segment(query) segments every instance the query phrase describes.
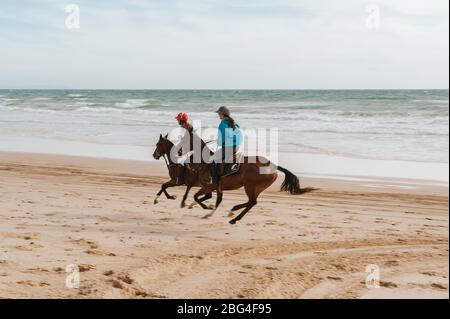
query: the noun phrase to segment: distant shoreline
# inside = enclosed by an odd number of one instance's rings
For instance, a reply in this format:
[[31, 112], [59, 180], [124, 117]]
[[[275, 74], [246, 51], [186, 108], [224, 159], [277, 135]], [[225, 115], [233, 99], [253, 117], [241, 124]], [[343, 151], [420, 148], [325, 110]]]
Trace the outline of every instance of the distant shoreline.
[[449, 88], [344, 88], [277, 88], [273, 89], [257, 88], [0, 88], [0, 91], [449, 91]]
[[[317, 154], [279, 153], [279, 160], [271, 159], [276, 163], [288, 168], [300, 176], [305, 176], [316, 179], [326, 179], [351, 181], [377, 188], [384, 184], [389, 185], [405, 190], [419, 186], [434, 186], [449, 189], [449, 163], [431, 163], [383, 160], [364, 159]], [[152, 157], [155, 145], [143, 146], [110, 145], [71, 141], [53, 140], [34, 138], [10, 138], [0, 137], [0, 157], [10, 153], [45, 156], [61, 156], [91, 158], [93, 160], [116, 160], [135, 161], [148, 164], [163, 163], [162, 161], [156, 162]]]

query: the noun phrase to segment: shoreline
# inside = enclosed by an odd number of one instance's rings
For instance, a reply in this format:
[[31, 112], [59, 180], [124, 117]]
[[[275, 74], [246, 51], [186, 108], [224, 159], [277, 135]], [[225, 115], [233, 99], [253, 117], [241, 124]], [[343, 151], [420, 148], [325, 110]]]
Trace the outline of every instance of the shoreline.
[[[416, 162], [408, 161], [364, 159], [338, 156], [332, 155], [314, 154], [280, 153], [278, 157], [270, 157], [274, 163], [279, 163], [293, 172], [302, 176], [307, 176], [313, 178], [323, 178], [337, 180], [351, 180], [364, 179], [368, 183], [388, 182], [417, 185], [422, 184], [449, 188], [449, 163]], [[37, 138], [9, 137], [2, 136], [0, 140], [0, 153], [18, 153], [98, 158], [139, 161], [150, 163], [156, 163], [152, 156], [155, 145], [145, 146], [111, 145], [71, 141], [53, 140]]]
[[[157, 161], [151, 161], [83, 156], [18, 152], [8, 152], [0, 151], [0, 163], [19, 164], [29, 166], [39, 166], [47, 168], [68, 168], [81, 169], [89, 171], [103, 171], [109, 173], [126, 174], [143, 177], [159, 177], [163, 180], [169, 178], [166, 166], [163, 160]], [[444, 196], [448, 196], [449, 187], [447, 183], [443, 183], [432, 181], [412, 179], [390, 178], [363, 176], [332, 176], [309, 174], [303, 174], [295, 173], [300, 179], [301, 187], [325, 188], [331, 190], [335, 189], [353, 191], [396, 193], [415, 194], [422, 194]], [[281, 184], [284, 175], [280, 172], [278, 179], [270, 189], [276, 189]]]

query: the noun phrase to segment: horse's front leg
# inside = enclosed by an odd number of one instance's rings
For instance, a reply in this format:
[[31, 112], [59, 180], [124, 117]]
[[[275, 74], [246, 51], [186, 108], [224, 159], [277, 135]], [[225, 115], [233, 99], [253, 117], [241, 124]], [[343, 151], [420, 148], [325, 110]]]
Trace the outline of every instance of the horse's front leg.
[[177, 186], [175, 182], [172, 180], [168, 182], [163, 184], [161, 187], [161, 190], [158, 192], [156, 197], [154, 201], [154, 204], [156, 204], [158, 203], [158, 199], [161, 195], [164, 191], [164, 193], [168, 199], [176, 199], [176, 197], [169, 194], [168, 193], [166, 189], [172, 187]]
[[[164, 193], [167, 199], [175, 200], [178, 197], [175, 195], [171, 195], [166, 191], [168, 190], [164, 189]], [[174, 185], [168, 186], [170, 187], [179, 186], [176, 184], [172, 184]]]
[[180, 208], [184, 208], [185, 206], [185, 202], [192, 187], [193, 186], [189, 185], [187, 187], [184, 195], [180, 206], [182, 207]]

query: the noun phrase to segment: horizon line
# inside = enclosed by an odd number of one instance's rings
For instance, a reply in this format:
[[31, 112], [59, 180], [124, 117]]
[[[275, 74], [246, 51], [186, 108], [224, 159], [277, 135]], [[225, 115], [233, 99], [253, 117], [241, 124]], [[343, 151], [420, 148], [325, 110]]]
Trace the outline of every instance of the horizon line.
[[9, 90], [36, 90], [34, 91], [42, 90], [40, 91], [47, 90], [60, 91], [81, 90], [104, 91], [338, 91], [351, 90], [355, 91], [372, 90], [386, 90], [384, 91], [393, 90], [391, 91], [398, 90], [449, 90], [449, 88], [0, 88], [0, 90], [4, 91]]

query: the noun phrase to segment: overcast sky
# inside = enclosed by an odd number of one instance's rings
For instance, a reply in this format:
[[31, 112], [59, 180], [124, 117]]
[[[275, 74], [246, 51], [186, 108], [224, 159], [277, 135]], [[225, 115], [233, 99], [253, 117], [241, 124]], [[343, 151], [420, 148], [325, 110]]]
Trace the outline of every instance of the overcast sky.
[[[385, 0], [373, 1], [351, 0], [157, 0], [79, 0], [75, 1], [45, 0], [0, 0], [0, 88], [95, 88], [162, 89], [203, 88], [272, 89], [423, 88], [449, 88], [449, 0]], [[80, 29], [68, 29], [66, 25], [66, 6], [72, 3], [80, 7]]]

